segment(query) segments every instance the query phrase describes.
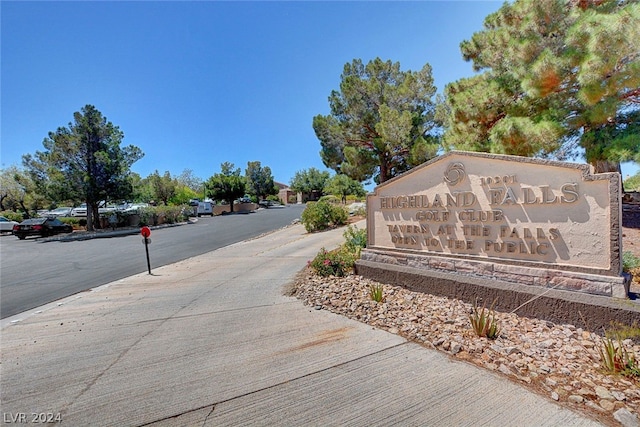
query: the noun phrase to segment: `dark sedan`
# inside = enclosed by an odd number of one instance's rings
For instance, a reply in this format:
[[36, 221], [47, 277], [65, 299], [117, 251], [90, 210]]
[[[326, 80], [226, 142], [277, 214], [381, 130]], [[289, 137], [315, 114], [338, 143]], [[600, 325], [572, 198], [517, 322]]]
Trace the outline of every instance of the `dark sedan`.
[[45, 218], [34, 218], [25, 220], [19, 224], [14, 225], [12, 232], [21, 240], [34, 235], [44, 237], [62, 233], [71, 233], [73, 230], [72, 226], [64, 223], [57, 218], [51, 217]]

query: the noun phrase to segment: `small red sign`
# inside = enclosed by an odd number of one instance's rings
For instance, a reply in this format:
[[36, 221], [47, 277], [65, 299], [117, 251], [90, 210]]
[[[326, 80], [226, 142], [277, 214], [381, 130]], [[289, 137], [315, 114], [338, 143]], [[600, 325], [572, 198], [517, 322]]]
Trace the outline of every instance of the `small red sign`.
[[149, 227], [145, 226], [141, 228], [141, 234], [144, 238], [148, 238], [151, 234], [151, 231]]

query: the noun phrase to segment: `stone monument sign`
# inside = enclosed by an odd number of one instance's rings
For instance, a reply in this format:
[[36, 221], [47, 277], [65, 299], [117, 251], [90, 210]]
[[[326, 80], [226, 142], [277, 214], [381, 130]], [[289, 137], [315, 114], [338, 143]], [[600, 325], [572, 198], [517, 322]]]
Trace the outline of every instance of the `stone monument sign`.
[[623, 298], [628, 294], [628, 284], [621, 275], [621, 229], [620, 175], [616, 173], [594, 174], [589, 165], [492, 154], [454, 151], [432, 160], [377, 187], [367, 200], [367, 222], [368, 246], [362, 253], [362, 261], [383, 265], [400, 265], [424, 271], [435, 271], [500, 280], [512, 283]]

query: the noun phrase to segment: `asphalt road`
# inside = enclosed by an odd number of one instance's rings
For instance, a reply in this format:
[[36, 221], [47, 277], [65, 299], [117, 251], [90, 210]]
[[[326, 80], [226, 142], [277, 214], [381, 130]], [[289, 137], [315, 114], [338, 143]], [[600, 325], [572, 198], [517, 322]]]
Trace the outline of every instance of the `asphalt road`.
[[[3, 235], [0, 240], [0, 318], [6, 318], [74, 294], [139, 273], [147, 271], [146, 258], [141, 236], [136, 235], [68, 242], [44, 242], [40, 239], [29, 238], [21, 241], [10, 235]], [[195, 256], [278, 229], [301, 217], [304, 205], [290, 205], [282, 208], [261, 209], [253, 213], [200, 218], [197, 222], [183, 226], [153, 230], [151, 237], [152, 242], [149, 248], [152, 272], [153, 268], [183, 260]]]

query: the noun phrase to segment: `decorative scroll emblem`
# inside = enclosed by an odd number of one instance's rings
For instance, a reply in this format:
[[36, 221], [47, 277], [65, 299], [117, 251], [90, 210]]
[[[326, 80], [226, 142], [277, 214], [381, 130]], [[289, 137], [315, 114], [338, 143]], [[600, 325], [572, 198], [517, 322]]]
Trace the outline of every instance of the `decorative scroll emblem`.
[[445, 172], [444, 177], [445, 182], [451, 185], [456, 185], [464, 180], [466, 175], [465, 169], [463, 164], [459, 162], [455, 162], [450, 164]]

